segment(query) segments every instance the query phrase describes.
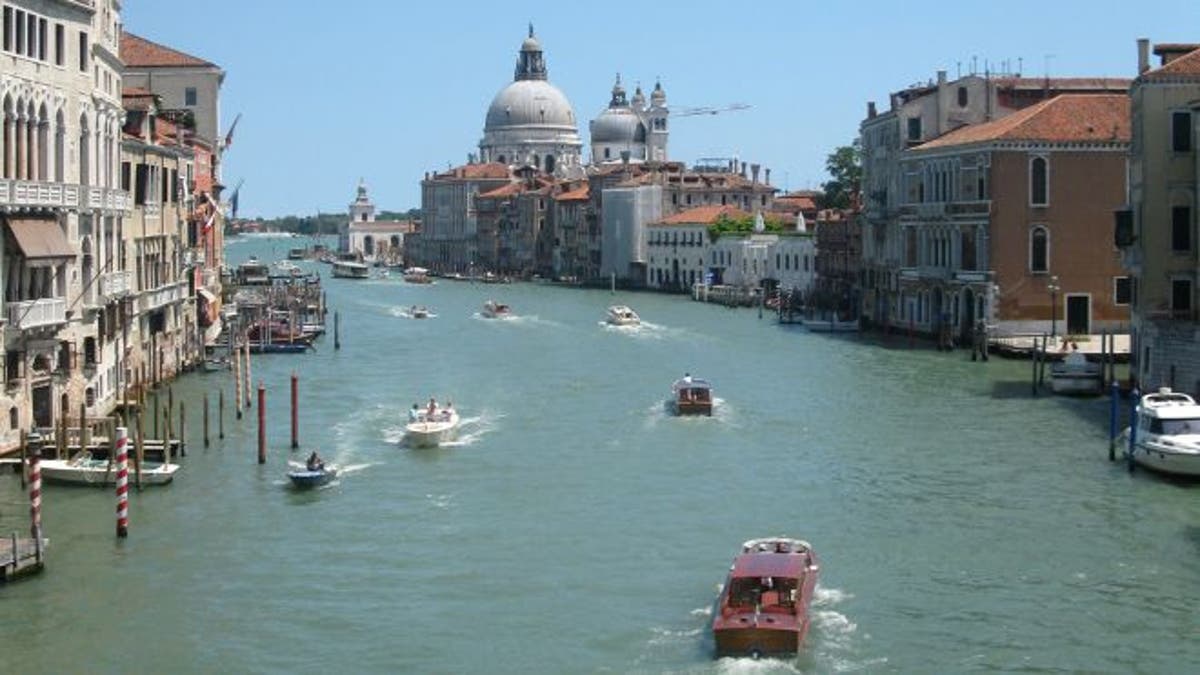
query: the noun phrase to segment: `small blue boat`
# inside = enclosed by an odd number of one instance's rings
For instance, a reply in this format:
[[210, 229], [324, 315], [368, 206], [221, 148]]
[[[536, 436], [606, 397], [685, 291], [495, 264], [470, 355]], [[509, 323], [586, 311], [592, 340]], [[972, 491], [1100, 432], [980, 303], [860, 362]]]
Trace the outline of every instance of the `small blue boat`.
[[288, 477], [296, 488], [310, 488], [323, 486], [336, 478], [338, 471], [336, 467], [328, 466], [317, 470], [298, 469], [288, 472]]

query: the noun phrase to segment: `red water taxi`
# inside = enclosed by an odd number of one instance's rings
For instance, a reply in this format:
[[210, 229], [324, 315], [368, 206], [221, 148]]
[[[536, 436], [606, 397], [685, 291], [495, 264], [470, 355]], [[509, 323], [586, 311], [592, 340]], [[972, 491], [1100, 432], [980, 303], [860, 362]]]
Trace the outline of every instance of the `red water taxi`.
[[799, 651], [810, 623], [808, 609], [817, 582], [819, 567], [815, 554], [807, 542], [783, 537], [773, 537], [747, 541], [733, 563], [713, 615], [713, 631], [717, 656], [795, 656]]
[[674, 382], [672, 386], [673, 407], [675, 415], [712, 415], [713, 404], [712, 387], [708, 381], [690, 376], [690, 374]]

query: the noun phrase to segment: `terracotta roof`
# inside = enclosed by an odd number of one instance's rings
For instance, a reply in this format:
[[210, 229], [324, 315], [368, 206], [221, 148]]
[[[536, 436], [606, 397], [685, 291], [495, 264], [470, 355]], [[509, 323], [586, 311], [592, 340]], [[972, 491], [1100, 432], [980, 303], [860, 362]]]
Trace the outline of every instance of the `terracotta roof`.
[[1140, 76], [1138, 80], [1153, 80], [1170, 79], [1174, 77], [1189, 77], [1200, 76], [1200, 49], [1196, 49], [1185, 55], [1176, 57], [1166, 64], [1158, 68], [1150, 70]]
[[775, 197], [774, 204], [776, 210], [785, 209], [814, 210], [817, 208], [815, 196], [811, 195], [791, 193]]
[[587, 201], [589, 198], [589, 186], [585, 184], [582, 187], [562, 193], [556, 197], [556, 201]]
[[486, 199], [513, 196], [521, 193], [525, 191], [525, 187], [523, 183], [519, 182], [513, 182], [479, 194], [477, 198], [482, 198]]
[[157, 43], [150, 41], [127, 31], [122, 33], [120, 44], [120, 58], [128, 66], [141, 68], [146, 67], [218, 67], [213, 63]]
[[748, 217], [750, 214], [735, 207], [727, 205], [708, 205], [687, 210], [663, 219], [657, 223], [662, 225], [697, 224], [711, 225], [723, 216], [734, 218]]
[[507, 165], [498, 163], [478, 163], [458, 166], [442, 173], [436, 174], [435, 178], [487, 179], [485, 178], [501, 179], [511, 177], [511, 171]]
[[1130, 104], [1128, 96], [1123, 94], [1062, 94], [992, 122], [962, 127], [916, 147], [916, 151], [985, 142], [1000, 141], [1090, 142], [1129, 142], [1131, 137], [1130, 124]]
[[122, 97], [150, 97], [154, 95], [150, 90], [139, 87], [122, 87]]

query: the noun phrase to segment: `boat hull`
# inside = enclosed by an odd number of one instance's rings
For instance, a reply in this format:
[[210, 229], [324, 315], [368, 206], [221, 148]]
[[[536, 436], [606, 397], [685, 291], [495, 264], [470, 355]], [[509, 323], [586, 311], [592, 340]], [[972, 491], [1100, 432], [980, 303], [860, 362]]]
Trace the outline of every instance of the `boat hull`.
[[338, 472], [336, 468], [327, 468], [319, 471], [297, 470], [288, 472], [288, 476], [295, 488], [305, 489], [319, 487], [327, 484], [336, 478]]
[[[115, 463], [109, 466], [107, 462], [93, 462], [82, 465], [72, 463], [66, 460], [41, 460], [40, 465], [43, 478], [49, 482], [64, 484], [100, 486], [116, 486], [117, 472]], [[141, 484], [146, 485], [163, 485], [171, 482], [180, 465], [174, 464], [146, 463], [141, 473]], [[131, 462], [128, 470], [130, 483], [137, 482], [136, 471]]]
[[1172, 450], [1157, 444], [1145, 444], [1139, 442], [1133, 456], [1133, 461], [1144, 468], [1165, 474], [1196, 479], [1200, 479], [1200, 453]]
[[1091, 395], [1098, 395], [1102, 393], [1103, 387], [1102, 380], [1099, 374], [1051, 374], [1051, 391], [1057, 394], [1086, 396]]
[[676, 416], [712, 416], [713, 405], [711, 401], [675, 401], [673, 407]]
[[829, 321], [804, 319], [800, 323], [811, 332], [818, 332], [841, 333], [859, 332], [860, 329], [858, 321]]
[[430, 448], [437, 447], [442, 444], [454, 441], [457, 437], [459, 422], [459, 418], [456, 412], [449, 421], [425, 422], [426, 421], [411, 422], [405, 426], [405, 442], [409, 447], [420, 448]]
[[[714, 629], [715, 652], [717, 657], [794, 657], [799, 653], [809, 623], [805, 619], [801, 624], [782, 627], [752, 626]], [[754, 615], [740, 617], [751, 625], [755, 620]], [[760, 624], [771, 618], [767, 615], [758, 615], [757, 620]]]

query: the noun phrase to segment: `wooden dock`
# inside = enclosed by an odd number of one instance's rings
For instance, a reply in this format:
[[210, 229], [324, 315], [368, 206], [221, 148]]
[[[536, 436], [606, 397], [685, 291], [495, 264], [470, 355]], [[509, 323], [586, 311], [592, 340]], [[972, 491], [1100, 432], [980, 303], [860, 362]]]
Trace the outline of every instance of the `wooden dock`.
[[10, 537], [0, 539], [0, 583], [4, 583], [41, 572], [44, 568], [44, 540], [40, 546], [33, 538], [18, 537], [14, 532]]

